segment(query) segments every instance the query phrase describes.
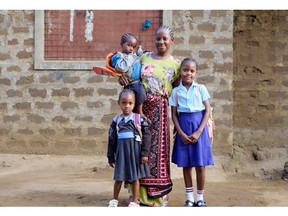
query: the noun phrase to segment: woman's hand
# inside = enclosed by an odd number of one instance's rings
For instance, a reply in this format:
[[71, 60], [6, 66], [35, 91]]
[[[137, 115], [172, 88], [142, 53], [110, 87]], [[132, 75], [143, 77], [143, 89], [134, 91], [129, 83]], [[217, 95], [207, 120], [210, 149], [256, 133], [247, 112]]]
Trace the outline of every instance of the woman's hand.
[[169, 94], [167, 88], [163, 88], [162, 93], [162, 94], [165, 98], [169, 98]]
[[118, 83], [122, 86], [126, 86], [131, 82], [130, 78], [129, 78], [126, 76], [120, 76], [118, 80]]
[[146, 156], [142, 156], [141, 159], [141, 164], [147, 163], [148, 161], [148, 157]]

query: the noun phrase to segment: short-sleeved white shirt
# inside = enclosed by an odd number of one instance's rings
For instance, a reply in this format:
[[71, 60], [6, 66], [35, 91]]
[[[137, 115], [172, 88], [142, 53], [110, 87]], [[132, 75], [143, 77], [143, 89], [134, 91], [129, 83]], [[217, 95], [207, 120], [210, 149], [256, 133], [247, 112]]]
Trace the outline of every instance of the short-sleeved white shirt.
[[198, 84], [197, 82], [193, 81], [192, 85], [190, 86], [188, 90], [183, 86], [182, 81], [179, 86], [174, 88], [169, 99], [169, 104], [172, 106], [177, 106], [177, 100], [178, 102], [178, 106], [177, 111], [180, 112], [196, 112], [205, 110], [205, 106], [204, 106], [203, 102], [211, 98], [206, 87], [202, 84]]

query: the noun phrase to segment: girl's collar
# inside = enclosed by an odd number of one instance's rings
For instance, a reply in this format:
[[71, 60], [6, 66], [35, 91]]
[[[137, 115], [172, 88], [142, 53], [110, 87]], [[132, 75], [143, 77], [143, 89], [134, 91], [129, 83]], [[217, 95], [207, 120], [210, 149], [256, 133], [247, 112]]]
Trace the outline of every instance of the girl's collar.
[[131, 115], [125, 116], [122, 114], [120, 115], [120, 119], [118, 120], [122, 120], [123, 117], [126, 124], [129, 120], [131, 120], [135, 119], [133, 117], [133, 113], [129, 114]]
[[[190, 87], [188, 88], [197, 86], [197, 82], [195, 81], [193, 81]], [[185, 89], [187, 88], [182, 84], [182, 82], [181, 80], [179, 87]]]

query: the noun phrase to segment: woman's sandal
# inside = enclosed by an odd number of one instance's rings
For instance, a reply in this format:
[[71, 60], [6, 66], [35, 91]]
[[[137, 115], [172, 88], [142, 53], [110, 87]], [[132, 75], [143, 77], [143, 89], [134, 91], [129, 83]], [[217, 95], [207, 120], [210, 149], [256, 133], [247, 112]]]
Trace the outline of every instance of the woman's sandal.
[[197, 201], [196, 206], [199, 207], [207, 207], [206, 202], [202, 200], [198, 200], [200, 201]]

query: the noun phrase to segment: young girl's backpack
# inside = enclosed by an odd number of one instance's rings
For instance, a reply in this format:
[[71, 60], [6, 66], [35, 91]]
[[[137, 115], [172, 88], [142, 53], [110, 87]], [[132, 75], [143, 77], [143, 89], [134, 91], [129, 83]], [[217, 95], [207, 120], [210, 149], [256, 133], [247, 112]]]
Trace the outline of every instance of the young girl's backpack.
[[112, 56], [119, 53], [123, 60], [124, 59], [124, 55], [120, 52], [115, 52], [113, 53], [109, 53], [106, 57], [106, 63], [104, 67], [98, 66], [94, 66], [93, 69], [94, 72], [99, 75], [117, 76], [123, 76], [124, 74], [125, 73], [119, 72], [114, 68], [110, 65], [110, 63]]
[[[208, 126], [208, 130], [211, 143], [212, 145], [214, 141], [214, 135], [215, 125], [212, 113], [213, 109], [213, 107], [211, 107], [211, 110], [207, 124]], [[176, 87], [176, 93], [175, 95], [176, 105], [178, 108], [178, 88], [180, 87]], [[197, 88], [200, 93], [200, 86], [201, 85], [197, 84]]]
[[[134, 119], [134, 124], [137, 131], [138, 131], [140, 140], [136, 140], [139, 141], [141, 141], [142, 137], [141, 124], [141, 115], [137, 113], [133, 113], [134, 117], [133, 115]], [[117, 134], [119, 129], [119, 127], [118, 129], [119, 119], [120, 115], [117, 115], [116, 120], [116, 124]]]

